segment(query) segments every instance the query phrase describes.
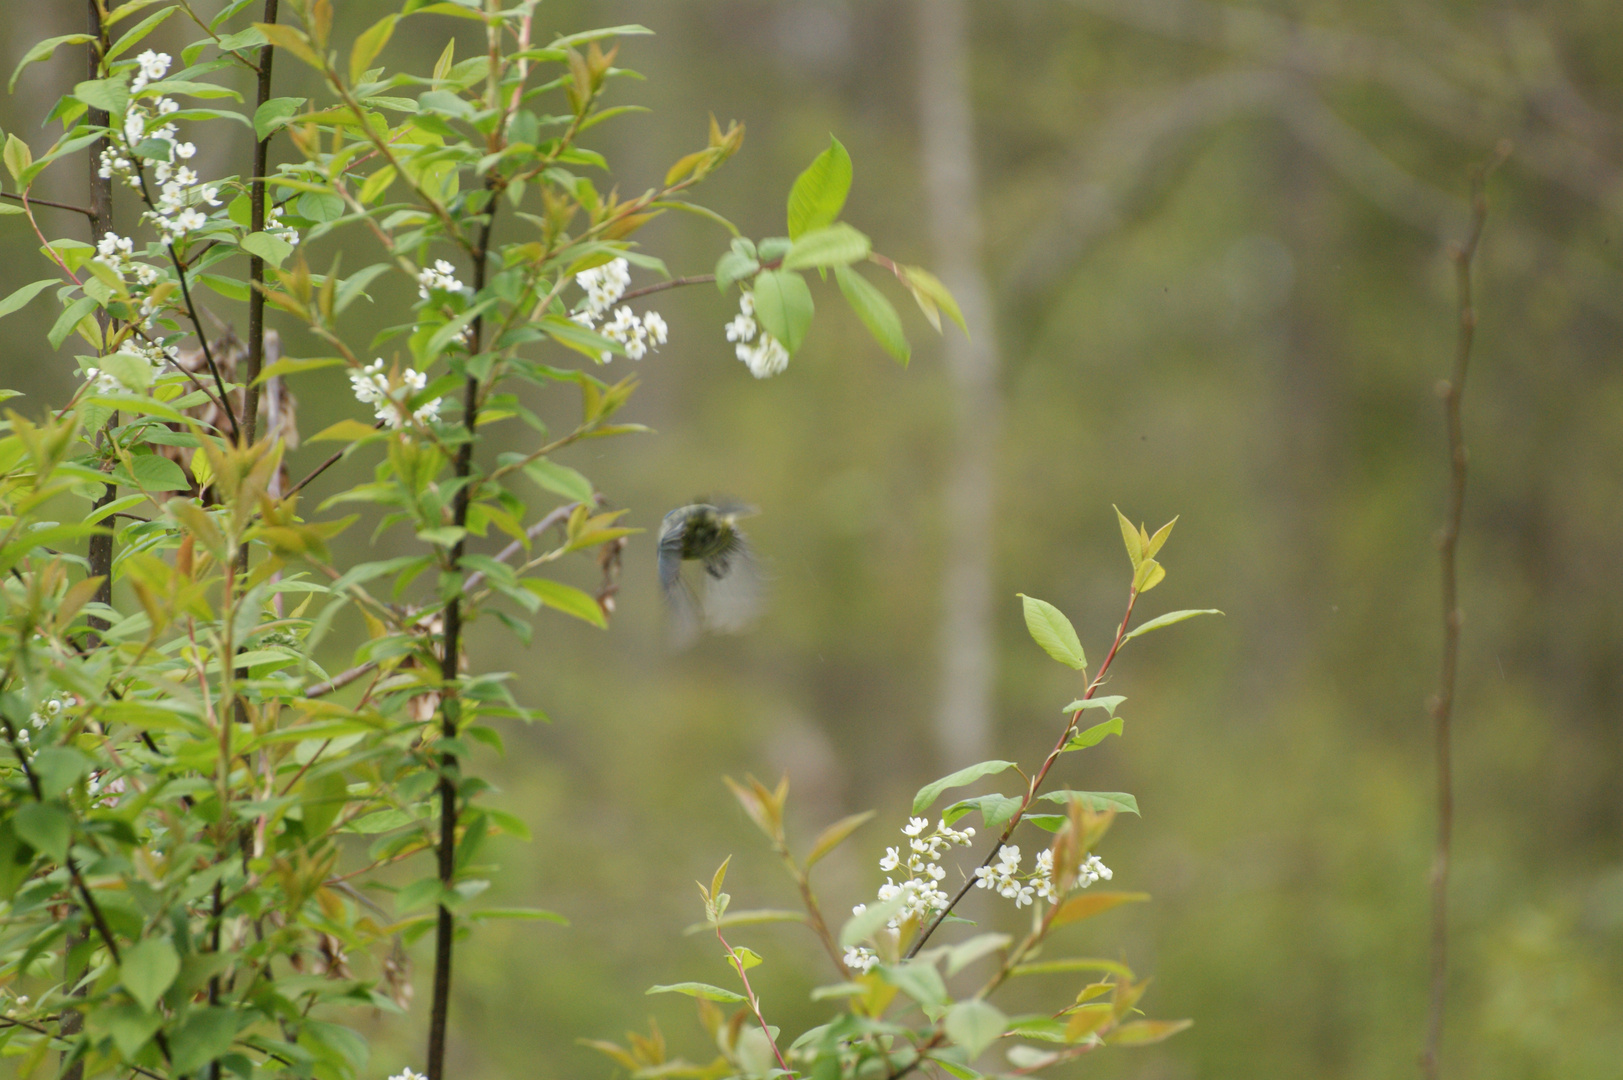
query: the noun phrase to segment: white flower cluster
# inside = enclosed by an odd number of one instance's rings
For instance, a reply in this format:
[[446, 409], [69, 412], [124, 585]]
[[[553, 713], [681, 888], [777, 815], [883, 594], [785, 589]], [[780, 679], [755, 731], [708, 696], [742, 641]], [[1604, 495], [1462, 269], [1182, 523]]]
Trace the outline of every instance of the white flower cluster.
[[282, 223], [283, 207], [279, 205], [273, 205], [266, 211], [264, 232], [285, 242], [295, 248], [301, 239], [297, 229]]
[[[29, 725], [35, 733], [44, 731], [48, 725], [60, 715], [68, 702], [56, 694], [41, 703], [39, 709], [30, 713]], [[18, 744], [25, 747], [30, 745], [30, 727], [18, 727], [16, 734]]]
[[589, 313], [588, 320], [582, 324], [590, 326], [610, 308], [623, 295], [630, 283], [629, 264], [625, 258], [616, 258], [610, 262], [578, 273], [575, 278], [577, 284], [587, 292], [585, 306], [576, 313], [577, 322], [581, 313]]
[[[1032, 904], [1036, 897], [1055, 904], [1062, 898], [1053, 879], [1053, 853], [1048, 848], [1038, 853], [1034, 872], [1023, 876], [1020, 871], [1021, 855], [1019, 846], [1000, 846], [995, 864], [978, 868], [975, 873], [977, 887], [992, 889], [1005, 898], [1014, 900], [1017, 908]], [[1078, 870], [1073, 888], [1085, 888], [1100, 880], [1110, 880], [1113, 872], [1095, 855], [1090, 855]]]
[[92, 804], [111, 809], [116, 806], [121, 795], [127, 790], [126, 783], [123, 777], [116, 777], [110, 780], [105, 780], [105, 772], [93, 773], [87, 780], [87, 793]]
[[[159, 187], [157, 198], [144, 218], [153, 224], [165, 242], [172, 242], [205, 227], [209, 218], [201, 206], [220, 206], [216, 186], [202, 184], [193, 168], [183, 163], [196, 156], [195, 144], [179, 142], [177, 125], [162, 119], [180, 108], [173, 99], [159, 96], [148, 103], [131, 103], [123, 118], [121, 129], [114, 132], [123, 136], [101, 154], [98, 173], [103, 178], [119, 177], [138, 191], [145, 187], [133, 148], [152, 139], [168, 144], [166, 157], [155, 162], [154, 178]], [[131, 93], [137, 93], [166, 73], [171, 61], [170, 55], [147, 50], [137, 57], [138, 70], [131, 84]]]
[[403, 427], [408, 419], [420, 423], [437, 419], [442, 399], [437, 396], [413, 410], [408, 410], [409, 399], [427, 385], [426, 374], [411, 368], [399, 373], [397, 381], [393, 372], [385, 373], [383, 360], [379, 358], [371, 364], [349, 374], [355, 398], [362, 403], [373, 405], [376, 418], [384, 421], [396, 429]]
[[[119, 346], [118, 353], [136, 358], [157, 369], [161, 369], [165, 363], [178, 357], [179, 351], [177, 346], [163, 346], [147, 343], [131, 337]], [[92, 386], [92, 392], [98, 394], [118, 393], [129, 389], [116, 376], [92, 365], [81, 370], [81, 374]], [[150, 321], [153, 306], [152, 301], [150, 297], [143, 300], [142, 316]]]
[[[623, 346], [628, 357], [633, 360], [641, 360], [650, 349], [666, 344], [668, 339], [668, 325], [656, 311], [648, 311], [639, 318], [629, 306], [621, 305], [608, 318], [608, 311], [624, 293], [630, 281], [628, 260], [618, 258], [608, 263], [576, 274], [576, 283], [587, 292], [585, 302], [569, 317], [580, 325], [593, 329]], [[605, 351], [600, 358], [605, 364], [612, 359], [613, 353]], [[598, 321], [606, 318], [599, 328]]]
[[436, 260], [433, 266], [423, 268], [418, 275], [420, 299], [429, 300], [432, 291], [461, 292], [465, 286], [455, 277], [455, 268], [448, 260]]
[[789, 352], [780, 341], [759, 328], [755, 317], [755, 306], [752, 292], [744, 291], [740, 300], [740, 314], [725, 326], [727, 340], [736, 343], [736, 358], [745, 363], [756, 378], [765, 378], [781, 373], [789, 363]]
[[[950, 898], [940, 885], [947, 873], [938, 862], [943, 853], [952, 846], [969, 846], [975, 834], [975, 829], [953, 830], [942, 820], [927, 836], [928, 818], [914, 817], [900, 830], [908, 839], [906, 854], [900, 847], [888, 847], [879, 862], [880, 869], [889, 875], [903, 868], [910, 876], [898, 885], [890, 875], [878, 890], [879, 902], [889, 901], [905, 893], [907, 897], [897, 915], [887, 923], [894, 931], [907, 918], [929, 919], [947, 908]], [[847, 967], [858, 972], [866, 972], [878, 961], [872, 950], [862, 947], [847, 949], [844, 960]], [[867, 905], [856, 905], [852, 914], [860, 914], [866, 910]]]

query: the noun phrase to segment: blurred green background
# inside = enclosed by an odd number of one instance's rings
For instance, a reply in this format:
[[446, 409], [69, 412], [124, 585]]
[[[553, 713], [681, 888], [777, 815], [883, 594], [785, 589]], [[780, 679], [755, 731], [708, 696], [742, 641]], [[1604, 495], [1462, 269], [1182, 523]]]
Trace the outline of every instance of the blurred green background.
[[[1097, 1054], [1071, 1073], [1118, 1078], [1413, 1077], [1424, 1024], [1433, 803], [1429, 714], [1441, 639], [1434, 546], [1447, 468], [1435, 383], [1448, 369], [1457, 317], [1447, 245], [1464, 234], [1466, 170], [1506, 137], [1517, 150], [1497, 177], [1479, 271], [1481, 328], [1466, 408], [1472, 472], [1461, 558], [1465, 632], [1457, 726], [1458, 819], [1447, 1073], [1480, 1078], [1615, 1078], [1623, 1066], [1623, 619], [1617, 615], [1623, 564], [1623, 254], [1623, 8], [1606, 0], [1529, 4], [1373, 0], [1221, 6], [1174, 0], [972, 0], [962, 33], [920, 30], [960, 9], [946, 0], [630, 0], [542, 4], [546, 30], [641, 21], [658, 36], [626, 40], [619, 60], [650, 80], [616, 83], [610, 102], [652, 106], [593, 131], [626, 192], [641, 192], [702, 138], [708, 112], [748, 124], [746, 149], [700, 195], [752, 236], [780, 234], [787, 185], [834, 132], [857, 162], [847, 217], [897, 259], [967, 273], [976, 348], [949, 356], [916, 312], [904, 312], [917, 350], [905, 372], [870, 341], [829, 288], [806, 348], [779, 379], [754, 381], [721, 335], [735, 304], [706, 286], [660, 296], [672, 343], [636, 368], [645, 381], [626, 414], [660, 434], [593, 444], [568, 456], [643, 528], [696, 495], [724, 492], [760, 506], [751, 533], [772, 575], [770, 604], [754, 632], [675, 655], [666, 647], [649, 538], [634, 538], [611, 631], [544, 616], [528, 650], [497, 629], [473, 645], [480, 666], [516, 671], [520, 693], [555, 722], [509, 733], [507, 758], [483, 760], [536, 841], [502, 846], [501, 900], [559, 910], [574, 922], [480, 928], [458, 954], [452, 1065], [457, 1077], [608, 1077], [616, 1066], [575, 1043], [658, 1021], [683, 1054], [709, 1058], [687, 999], [643, 997], [650, 983], [725, 979], [713, 943], [681, 932], [701, 915], [693, 884], [730, 853], [736, 907], [793, 907], [792, 889], [720, 783], [722, 774], [791, 775], [791, 822], [802, 844], [835, 817], [872, 806], [880, 816], [817, 872], [831, 911], [871, 897], [911, 795], [982, 738], [996, 755], [1031, 762], [1046, 750], [1077, 683], [1029, 643], [1014, 593], [1042, 595], [1070, 613], [1097, 659], [1118, 619], [1128, 570], [1110, 504], [1153, 527], [1181, 514], [1144, 617], [1186, 606], [1227, 611], [1129, 645], [1109, 688], [1128, 697], [1126, 737], [1062, 763], [1065, 785], [1137, 793], [1145, 816], [1120, 822], [1103, 850], [1120, 886], [1155, 896], [1068, 932], [1075, 953], [1118, 956], [1157, 979], [1144, 1007], [1197, 1025], [1160, 1048]], [[806, 992], [833, 977], [807, 933], [786, 925], [736, 935], [768, 958], [756, 981], [772, 1019], [794, 1033], [824, 1014]], [[72, 359], [45, 351], [46, 304], [7, 322], [3, 378], [37, 408], [68, 394]], [[67, 51], [24, 75], [0, 122], [42, 146], [39, 120], [84, 64]], [[726, 238], [697, 219], [666, 217], [640, 237], [679, 274], [709, 271]], [[8, 69], [34, 40], [78, 29], [83, 5], [2, 0]], [[428, 955], [420, 949], [416, 1012], [374, 1020], [376, 1076], [420, 1063]], [[305, 435], [356, 411], [340, 373], [295, 381]], [[456, 23], [425, 17], [402, 26], [383, 59], [396, 69], [426, 70]], [[0, 231], [0, 293], [44, 274], [21, 217]], [[205, 176], [243, 171], [245, 132], [193, 131]], [[391, 5], [351, 0], [337, 5], [351, 35]], [[59, 167], [35, 193], [75, 201], [84, 180]], [[385, 289], [351, 340], [394, 319]], [[1039, 1007], [1067, 988], [1020, 988], [1010, 1008]], [[307, 75], [283, 60], [277, 92], [300, 93]], [[82, 235], [81, 221], [42, 215], [52, 235]], [[988, 617], [975, 616], [975, 574], [989, 575]], [[958, 48], [968, 56], [960, 110], [951, 73]], [[977, 555], [975, 515], [988, 514], [989, 549]], [[326, 454], [320, 444], [294, 456], [296, 474]], [[346, 267], [372, 261], [352, 233]], [[972, 726], [941, 738], [942, 714]]]

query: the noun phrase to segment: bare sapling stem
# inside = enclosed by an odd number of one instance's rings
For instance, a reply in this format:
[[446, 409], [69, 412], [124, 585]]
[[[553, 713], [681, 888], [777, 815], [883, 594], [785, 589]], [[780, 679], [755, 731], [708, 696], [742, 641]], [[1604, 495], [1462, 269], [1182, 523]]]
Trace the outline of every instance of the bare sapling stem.
[[1462, 616], [1458, 602], [1457, 553], [1466, 490], [1468, 457], [1463, 430], [1462, 403], [1477, 321], [1473, 297], [1472, 270], [1487, 216], [1486, 178], [1509, 154], [1509, 145], [1503, 142], [1489, 161], [1471, 170], [1471, 221], [1466, 239], [1449, 251], [1455, 269], [1458, 321], [1455, 353], [1450, 378], [1437, 386], [1444, 408], [1450, 475], [1443, 526], [1436, 538], [1440, 558], [1443, 640], [1438, 689], [1431, 702], [1435, 746], [1437, 830], [1430, 880], [1431, 904], [1430, 985], [1425, 1043], [1419, 1060], [1425, 1080], [1437, 1080], [1440, 1074], [1439, 1055], [1446, 1004], [1448, 944], [1447, 903], [1454, 810], [1452, 747], [1452, 728]]

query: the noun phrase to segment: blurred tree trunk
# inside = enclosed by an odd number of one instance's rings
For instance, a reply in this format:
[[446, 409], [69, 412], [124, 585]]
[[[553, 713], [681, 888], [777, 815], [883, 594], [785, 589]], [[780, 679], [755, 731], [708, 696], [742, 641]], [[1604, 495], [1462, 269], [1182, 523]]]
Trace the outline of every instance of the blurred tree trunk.
[[968, 66], [968, 16], [966, 0], [916, 0], [922, 167], [929, 224], [941, 278], [957, 297], [974, 338], [967, 339], [948, 326], [944, 356], [954, 389], [952, 448], [945, 493], [945, 565], [936, 728], [938, 752], [948, 768], [978, 761], [990, 756], [995, 662], [992, 608], [995, 488], [994, 458], [1002, 425], [998, 362], [988, 284], [980, 263], [982, 239]]

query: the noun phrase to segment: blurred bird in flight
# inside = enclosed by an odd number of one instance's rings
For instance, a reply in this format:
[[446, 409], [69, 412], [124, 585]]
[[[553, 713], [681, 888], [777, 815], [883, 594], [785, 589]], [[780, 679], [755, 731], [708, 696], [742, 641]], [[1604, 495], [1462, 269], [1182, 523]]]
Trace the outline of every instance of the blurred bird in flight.
[[[689, 646], [702, 630], [735, 634], [746, 628], [758, 611], [761, 589], [760, 570], [737, 521], [754, 513], [753, 508], [734, 503], [697, 503], [670, 510], [661, 523], [658, 541], [658, 564], [661, 584], [671, 613], [673, 640], [678, 647]], [[688, 563], [698, 563], [698, 572], [683, 572]]]

